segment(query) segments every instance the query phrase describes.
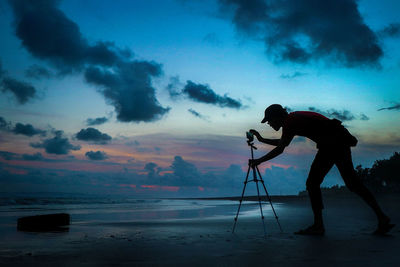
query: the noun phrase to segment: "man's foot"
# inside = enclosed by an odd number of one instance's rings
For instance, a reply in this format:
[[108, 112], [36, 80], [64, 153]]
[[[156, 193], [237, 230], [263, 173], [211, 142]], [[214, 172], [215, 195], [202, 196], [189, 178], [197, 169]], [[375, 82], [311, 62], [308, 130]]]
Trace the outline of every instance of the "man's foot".
[[373, 234], [378, 235], [383, 235], [390, 231], [395, 225], [390, 223], [390, 218], [387, 217], [383, 219], [378, 223], [378, 226], [376, 230], [375, 230]]
[[317, 226], [313, 225], [305, 229], [302, 229], [294, 233], [294, 234], [301, 235], [310, 235], [319, 236], [323, 236], [325, 232], [325, 230], [323, 226]]

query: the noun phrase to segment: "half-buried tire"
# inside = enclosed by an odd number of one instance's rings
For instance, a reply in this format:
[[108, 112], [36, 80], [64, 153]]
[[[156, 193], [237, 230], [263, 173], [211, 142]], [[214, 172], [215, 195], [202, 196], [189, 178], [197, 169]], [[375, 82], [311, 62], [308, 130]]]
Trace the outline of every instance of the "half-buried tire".
[[17, 230], [22, 231], [44, 232], [49, 231], [68, 231], [68, 228], [66, 228], [70, 223], [70, 215], [65, 213], [57, 213], [59, 214], [54, 214], [40, 215], [34, 216], [22, 217], [18, 219]]

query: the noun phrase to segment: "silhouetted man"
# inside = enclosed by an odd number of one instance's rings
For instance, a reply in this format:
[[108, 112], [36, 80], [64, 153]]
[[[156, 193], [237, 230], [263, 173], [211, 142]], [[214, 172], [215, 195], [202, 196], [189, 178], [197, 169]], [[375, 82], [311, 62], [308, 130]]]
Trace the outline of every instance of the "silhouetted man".
[[374, 211], [378, 220], [378, 227], [374, 233], [379, 234], [385, 234], [395, 225], [390, 223], [389, 217], [384, 214], [370, 191], [365, 187], [356, 173], [353, 166], [350, 147], [357, 145], [357, 139], [353, 136], [342, 126], [340, 121], [335, 119], [329, 119], [318, 113], [306, 111], [300, 111], [289, 113], [280, 104], [274, 104], [265, 109], [265, 115], [261, 123], [267, 122], [273, 129], [277, 131], [282, 127], [282, 135], [280, 139], [268, 139], [264, 138], [255, 130], [250, 130], [257, 138], [260, 142], [275, 146], [274, 149], [259, 159], [250, 160], [249, 164], [255, 166], [261, 163], [272, 159], [281, 154], [296, 135], [307, 137], [317, 144], [318, 151], [313, 162], [307, 179], [306, 186], [311, 202], [312, 209], [314, 214], [314, 224], [307, 228], [296, 232], [296, 234], [309, 235], [323, 235], [325, 231], [323, 221], [322, 214], [323, 204], [320, 186], [325, 176], [335, 163], [345, 183], [349, 190], [359, 195]]

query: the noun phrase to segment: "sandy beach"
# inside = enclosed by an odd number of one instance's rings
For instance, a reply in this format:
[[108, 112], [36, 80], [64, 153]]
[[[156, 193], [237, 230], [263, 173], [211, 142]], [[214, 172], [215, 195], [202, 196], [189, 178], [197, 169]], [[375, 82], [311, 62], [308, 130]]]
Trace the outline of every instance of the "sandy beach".
[[[87, 219], [82, 219], [87, 215], [72, 214], [69, 231], [60, 233], [41, 233], [17, 232], [11, 221], [3, 225], [1, 231], [0, 260], [1, 266], [250, 266], [398, 266], [400, 262], [400, 228], [396, 226], [388, 236], [375, 236], [371, 234], [375, 228], [375, 219], [372, 213], [362, 201], [355, 196], [325, 198], [325, 219], [326, 235], [322, 237], [302, 236], [294, 235], [293, 232], [308, 225], [313, 220], [307, 197], [287, 198], [275, 198], [274, 202], [283, 230], [282, 234], [268, 205], [264, 204], [266, 231], [268, 235], [264, 236], [262, 224], [257, 203], [247, 202], [239, 216], [235, 233], [231, 233], [234, 215], [238, 204], [235, 200], [213, 209], [212, 216], [203, 216], [210, 207], [187, 211], [185, 216], [180, 215], [166, 219], [155, 212], [135, 221], [131, 218], [113, 220], [96, 219], [95, 215]], [[397, 226], [400, 220], [399, 211], [399, 195], [377, 197], [379, 201]], [[194, 206], [196, 200], [191, 200]]]

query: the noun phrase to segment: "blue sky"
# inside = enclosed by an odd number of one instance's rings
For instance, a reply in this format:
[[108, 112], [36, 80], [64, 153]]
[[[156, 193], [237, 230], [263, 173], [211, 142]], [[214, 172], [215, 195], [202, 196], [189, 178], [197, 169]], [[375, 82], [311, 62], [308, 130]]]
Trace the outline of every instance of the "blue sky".
[[[0, 60], [1, 64], [0, 113], [0, 150], [1, 184], [5, 192], [26, 191], [61, 191], [145, 195], [239, 195], [249, 153], [243, 134], [250, 128], [258, 129], [264, 136], [279, 137], [272, 129], [260, 124], [265, 107], [278, 102], [291, 110], [314, 110], [332, 118], [339, 117], [360, 142], [353, 151], [354, 163], [370, 167], [376, 159], [386, 158], [399, 149], [400, 57], [399, 51], [400, 23], [397, 17], [400, 4], [396, 1], [323, 1], [240, 1], [226, 0], [194, 1], [0, 1]], [[273, 193], [294, 193], [303, 189], [309, 166], [316, 151], [315, 144], [303, 139], [298, 139], [279, 157], [261, 166]], [[326, 179], [325, 185], [343, 184], [335, 169]], [[269, 151], [272, 147], [260, 145], [259, 156]]]

